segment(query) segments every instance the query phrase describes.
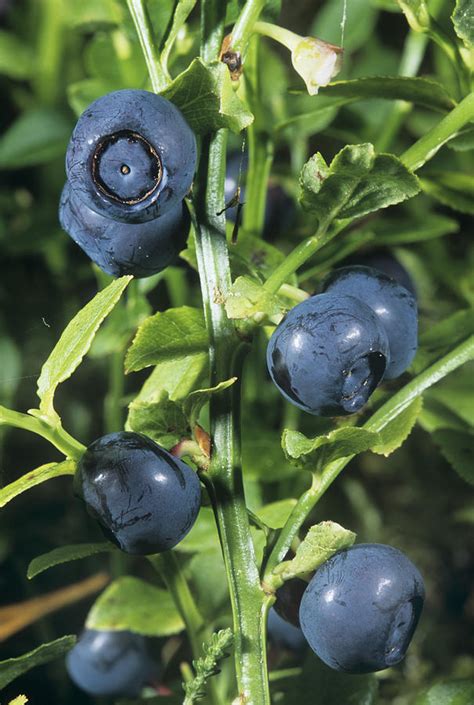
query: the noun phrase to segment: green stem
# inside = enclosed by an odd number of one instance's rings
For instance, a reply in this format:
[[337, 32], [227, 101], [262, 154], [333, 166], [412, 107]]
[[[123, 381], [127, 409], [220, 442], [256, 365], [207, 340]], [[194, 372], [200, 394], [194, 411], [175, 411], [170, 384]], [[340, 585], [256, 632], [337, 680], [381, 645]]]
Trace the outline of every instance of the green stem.
[[45, 421], [36, 417], [10, 410], [0, 406], [0, 425], [7, 425], [29, 431], [38, 435], [46, 439], [68, 458], [78, 461], [86, 449], [82, 444], [75, 439], [60, 425], [50, 426]]
[[[331, 249], [331, 254], [321, 253], [321, 257], [315, 265], [303, 271], [298, 278], [300, 285], [316, 276], [328, 271], [337, 263], [346, 258], [353, 253], [359, 250], [365, 245], [375, 239], [376, 235], [371, 229], [359, 229], [352, 235], [347, 235], [338, 245], [337, 249]], [[280, 290], [282, 294], [287, 285], [283, 285]]]
[[328, 226], [326, 223], [321, 226], [316, 233], [305, 240], [290, 253], [282, 263], [275, 270], [265, 282], [264, 287], [269, 293], [276, 294], [280, 288], [299, 268], [303, 264], [332, 239], [352, 221], [346, 219], [338, 222], [337, 226], [328, 232]]
[[164, 581], [185, 624], [186, 630], [191, 646], [194, 660], [201, 656], [203, 636], [203, 631], [205, 626], [204, 621], [197, 607], [187, 582], [182, 572], [178, 559], [173, 551], [168, 551], [163, 553], [149, 556], [148, 559], [154, 568]]
[[[251, 535], [244, 494], [240, 454], [240, 382], [220, 394], [211, 396], [210, 407], [212, 450], [209, 472], [201, 476], [208, 488], [216, 517], [228, 580], [233, 616], [236, 671], [240, 697], [249, 705], [269, 705], [267, 666], [261, 655], [265, 648], [262, 633], [260, 607], [264, 597], [260, 584], [258, 567]], [[210, 387], [232, 376], [240, 377], [246, 348], [238, 339], [232, 324], [225, 313], [224, 302], [231, 284], [224, 215], [216, 216], [224, 208], [224, 180], [225, 134], [221, 131], [204, 143], [198, 182], [206, 191], [198, 192], [196, 200], [196, 249], [206, 323], [210, 342]]]
[[231, 50], [242, 54], [245, 52], [256, 22], [265, 5], [265, 0], [247, 0], [242, 11], [235, 24], [232, 31], [232, 37]]
[[258, 21], [254, 26], [254, 31], [263, 36], [270, 38], [286, 47], [291, 52], [302, 42], [303, 37], [281, 26], [266, 22]]
[[469, 122], [474, 120], [474, 93], [470, 93], [447, 115], [435, 126], [406, 151], [404, 153], [401, 158], [406, 167], [412, 170], [418, 169], [427, 161], [432, 158], [443, 145], [451, 139]]
[[[373, 432], [380, 432], [428, 388], [457, 368], [474, 357], [474, 335], [466, 340], [420, 374], [386, 402], [362, 427]], [[291, 546], [293, 540], [309, 514], [322, 496], [354, 456], [352, 455], [332, 462], [325, 467], [320, 475], [314, 475], [312, 486], [299, 499], [285, 525], [282, 529], [267, 562], [264, 580], [267, 584], [271, 584], [273, 570], [284, 558]]]
[[154, 93], [159, 93], [167, 87], [169, 80], [161, 65], [155, 46], [152, 27], [151, 23], [144, 0], [127, 0], [127, 4], [137, 32], [149, 74]]
[[243, 212], [243, 222], [244, 230], [256, 236], [261, 235], [264, 227], [269, 177], [273, 160], [274, 144], [267, 130], [267, 124], [268, 116], [262, 111], [261, 102], [261, 84], [259, 72], [259, 44], [258, 37], [254, 36], [250, 44], [246, 62], [245, 79], [245, 96], [248, 104], [254, 116], [254, 121], [250, 126], [247, 131], [249, 162], [246, 176], [245, 205]]
[[60, 76], [61, 62], [61, 55], [63, 46], [64, 30], [63, 24], [64, 8], [62, 0], [44, 0], [41, 4], [41, 15], [38, 35], [39, 39], [37, 51], [37, 58], [36, 89], [41, 102], [51, 105], [55, 103], [61, 90]]
[[[227, 317], [224, 304], [231, 285], [230, 264], [225, 230], [224, 193], [226, 132], [222, 130], [204, 140], [197, 181], [195, 231], [196, 251], [206, 325], [209, 337], [210, 387], [235, 375], [239, 381], [218, 395], [212, 395], [209, 407], [212, 448], [209, 471], [200, 475], [206, 484], [213, 505], [226, 569], [233, 619], [235, 665], [240, 700], [248, 705], [270, 705], [266, 659], [262, 658], [266, 643], [260, 607], [264, 599], [245, 501], [241, 463], [240, 432], [241, 376], [246, 347], [239, 341], [232, 323]], [[202, 0], [202, 58], [207, 61], [215, 59], [220, 50], [224, 25], [225, 5], [218, 0]]]
[[[407, 36], [405, 43], [399, 70], [399, 76], [412, 77], [417, 75], [423, 59], [428, 41], [427, 35], [415, 32], [411, 30]], [[413, 109], [413, 104], [406, 101], [397, 100], [392, 105], [389, 113], [384, 122], [383, 130], [375, 144], [377, 151], [381, 152], [387, 151], [397, 135], [406, 116]]]
[[[398, 73], [402, 76], [413, 77], [417, 75], [421, 65], [426, 49], [428, 42], [428, 38], [427, 34], [410, 30], [406, 39]], [[413, 109], [413, 104], [405, 101], [395, 101], [392, 106], [390, 112], [385, 121], [383, 130], [376, 143], [376, 149], [380, 152], [387, 151], [397, 135], [406, 116]], [[430, 5], [430, 13], [436, 18], [441, 10], [445, 0], [434, 0]]]
[[208, 63], [216, 60], [220, 54], [224, 31], [225, 17], [225, 4], [217, 0], [202, 0], [201, 5], [201, 47], [200, 51], [202, 59]]

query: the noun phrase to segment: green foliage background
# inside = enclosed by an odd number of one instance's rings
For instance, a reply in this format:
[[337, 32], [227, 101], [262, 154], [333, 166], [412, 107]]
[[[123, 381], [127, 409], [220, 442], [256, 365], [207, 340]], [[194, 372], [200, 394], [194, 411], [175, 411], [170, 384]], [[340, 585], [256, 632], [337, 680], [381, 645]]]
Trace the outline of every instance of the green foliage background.
[[[43, 364], [70, 320], [108, 281], [58, 227], [57, 206], [64, 179], [63, 155], [77, 116], [94, 98], [122, 87], [150, 87], [137, 36], [126, 7], [120, 0], [22, 0], [0, 3], [0, 405], [25, 411], [35, 405], [36, 384]], [[375, 150], [400, 155], [431, 128], [464, 92], [451, 63], [436, 41], [406, 52], [408, 22], [392, 0], [347, 0], [343, 82], [367, 76], [366, 83], [328, 86], [317, 98], [306, 96], [285, 50], [265, 39], [251, 49], [260, 71], [244, 106], [229, 88], [224, 64], [205, 67], [198, 59], [187, 69], [198, 50], [198, 12], [194, 8], [170, 55], [169, 71], [176, 79], [164, 94], [178, 103], [198, 134], [223, 126], [231, 128], [228, 153], [242, 149], [243, 133], [255, 113], [255, 129], [264, 161], [274, 149], [270, 181], [284, 189], [293, 202], [284, 222], [266, 229], [263, 241], [252, 228], [259, 217], [250, 187], [241, 236], [231, 251], [234, 286], [226, 310], [236, 320], [258, 313], [267, 324], [276, 313], [294, 303], [292, 290], [263, 298], [260, 285], [326, 214], [323, 190], [315, 192], [311, 161], [302, 176], [306, 213], [297, 205], [300, 172], [309, 156], [320, 152], [317, 164], [339, 182], [333, 158], [346, 144], [375, 144]], [[332, 520], [356, 532], [360, 541], [390, 543], [406, 551], [424, 573], [429, 598], [418, 634], [403, 665], [375, 681], [334, 676], [310, 656], [303, 662], [272, 647], [270, 666], [281, 674], [272, 681], [275, 704], [472, 705], [474, 612], [474, 523], [472, 444], [474, 373], [470, 362], [427, 391], [393, 437], [378, 438], [373, 454], [374, 437], [350, 434], [330, 438], [332, 458], [344, 457], [344, 442], [358, 455], [320, 503], [308, 523]], [[180, 263], [149, 280], [132, 282], [94, 339], [89, 354], [69, 382], [58, 389], [54, 406], [68, 431], [86, 445], [105, 432], [127, 426], [145, 432], [169, 448], [188, 432], [190, 419], [206, 424], [207, 383], [206, 334], [201, 313], [195, 251], [191, 239]], [[0, 513], [0, 605], [12, 605], [79, 581], [105, 567], [116, 580], [98, 599], [92, 596], [39, 620], [0, 643], [0, 661], [21, 656], [37, 646], [80, 631], [86, 618], [96, 627], [118, 622], [111, 606], [118, 594], [125, 604], [161, 604], [161, 608], [131, 615], [136, 630], [154, 636], [152, 650], [164, 660], [163, 680], [179, 694], [179, 663], [191, 657], [178, 612], [149, 564], [104, 550], [99, 530], [73, 498], [69, 468], [61, 468], [60, 477], [18, 497]], [[382, 249], [395, 255], [411, 274], [419, 296], [421, 348], [410, 372], [419, 372], [473, 332], [472, 168], [473, 128], [469, 126], [418, 172], [422, 192], [404, 203], [361, 218], [353, 229], [322, 247], [293, 282], [309, 293], [316, 290], [325, 272], [347, 256], [356, 258]], [[266, 331], [261, 327], [245, 367], [243, 398], [244, 477], [249, 508], [272, 529], [280, 528], [311, 477], [297, 468], [321, 457], [327, 433], [341, 433], [337, 423], [306, 416], [284, 403], [268, 379], [264, 363]], [[210, 508], [204, 506], [195, 529], [178, 548], [178, 559], [204, 617], [217, 629], [231, 626], [224, 571]], [[34, 468], [63, 459], [43, 438], [0, 425], [0, 485], [7, 485]], [[60, 659], [21, 675], [1, 693], [2, 704], [24, 692], [49, 705], [94, 702], [71, 687]], [[279, 25], [339, 44], [343, 1], [309, 2], [283, 3]], [[148, 0], [157, 47], [163, 47], [176, 3]], [[421, 52], [419, 74], [438, 83], [410, 85], [396, 80], [417, 51]], [[454, 3], [429, 2], [443, 30], [455, 36], [450, 18]], [[52, 556], [26, 573], [31, 559], [72, 543], [95, 546]], [[396, 392], [410, 377], [387, 384], [374, 397], [372, 409]], [[368, 171], [386, 185], [390, 165], [378, 156]], [[369, 210], [338, 200], [338, 217], [364, 216]], [[415, 193], [412, 180], [396, 172], [397, 188], [411, 196]], [[457, 34], [468, 44], [468, 23], [459, 21], [463, 3], [458, 1]], [[230, 658], [222, 663], [222, 692], [233, 679]], [[229, 23], [237, 18], [240, 2], [228, 2]], [[423, 694], [438, 678], [456, 681]], [[183, 337], [174, 341], [169, 332], [182, 325]], [[262, 550], [262, 531], [254, 530], [255, 545]], [[197, 98], [191, 106], [187, 98], [191, 84]], [[3, 673], [17, 664], [0, 665], [0, 687]], [[62, 654], [63, 644], [54, 643], [50, 651]], [[399, 3], [419, 11], [423, 3]], [[273, 2], [266, 19], [278, 16]], [[52, 400], [42, 399], [42, 409], [52, 408]], [[414, 106], [392, 98], [410, 97]], [[133, 334], [147, 318], [132, 346]], [[423, 36], [411, 33], [412, 44]], [[360, 148], [371, 159], [370, 147]]]

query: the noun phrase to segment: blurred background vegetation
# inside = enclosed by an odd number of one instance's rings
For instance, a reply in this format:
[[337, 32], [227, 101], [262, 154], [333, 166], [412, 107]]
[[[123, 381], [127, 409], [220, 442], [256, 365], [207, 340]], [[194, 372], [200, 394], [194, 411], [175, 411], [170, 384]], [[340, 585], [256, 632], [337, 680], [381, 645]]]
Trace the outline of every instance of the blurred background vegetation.
[[[0, 0], [0, 404], [23, 411], [33, 406], [39, 369], [69, 320], [107, 280], [61, 230], [57, 218], [58, 201], [65, 177], [63, 163], [66, 146], [77, 116], [93, 98], [121, 87], [148, 87], [146, 69], [126, 6], [118, 0]], [[413, 646], [401, 667], [381, 674], [380, 704], [413, 704], [418, 691], [439, 677], [474, 677], [474, 542], [473, 538], [474, 502], [466, 497], [469, 487], [453, 469], [464, 470], [445, 432], [464, 434], [472, 418], [473, 367], [459, 370], [427, 394], [419, 424], [404, 446], [387, 459], [365, 453], [354, 462], [317, 508], [316, 520], [331, 519], [358, 532], [358, 540], [392, 544], [406, 551], [425, 575], [428, 594], [426, 611]], [[447, 182], [442, 174], [467, 174], [472, 163], [468, 136], [453, 149], [444, 149], [422, 173], [436, 200], [425, 194], [351, 231], [352, 262], [379, 251], [392, 253], [410, 272], [419, 296], [422, 333], [455, 311], [467, 309], [474, 302], [472, 228], [472, 184]], [[267, 42], [260, 43], [261, 93], [275, 150], [272, 178], [286, 193], [283, 218], [266, 226], [264, 238], [286, 252], [311, 229], [295, 203], [299, 167], [317, 149], [329, 160], [345, 143], [368, 141], [399, 154], [440, 118], [436, 113], [403, 108], [397, 119], [393, 103], [373, 100], [325, 110], [319, 118], [303, 119], [275, 131], [274, 126], [312, 109], [315, 99], [289, 93], [288, 88], [301, 88], [285, 54]], [[122, 426], [127, 404], [147, 377], [137, 373], [122, 379], [123, 352], [138, 323], [153, 310], [199, 302], [198, 276], [183, 260], [164, 274], [133, 284], [133, 295], [117, 309], [96, 340], [91, 355], [59, 393], [58, 406], [67, 429], [84, 443]], [[0, 606], [11, 605], [82, 580], [105, 567], [101, 557], [66, 564], [28, 581], [25, 569], [32, 558], [62, 544], [101, 540], [101, 534], [73, 497], [70, 478], [60, 478], [21, 496], [0, 513]], [[284, 404], [266, 376], [263, 335], [246, 364], [244, 454], [249, 503], [253, 507], [301, 493], [308, 481], [285, 464], [279, 442], [281, 427], [297, 427], [313, 436], [324, 425]], [[406, 21], [391, 0], [348, 0], [343, 78], [376, 75], [398, 75], [408, 31]], [[89, 596], [28, 626], [0, 642], [0, 660], [22, 654], [38, 644], [81, 629], [93, 598]], [[33, 703], [85, 703], [93, 701], [70, 684], [61, 661], [33, 670], [10, 685], [0, 699], [6, 703], [18, 693], [26, 692]], [[342, 0], [284, 2], [279, 23], [301, 34], [312, 34], [339, 44], [341, 35]], [[49, 445], [32, 434], [0, 427], [0, 484], [6, 484], [31, 469], [57, 458]], [[419, 74], [436, 77], [456, 97], [456, 82], [449, 62], [435, 45], [425, 48]], [[195, 12], [186, 31], [180, 34], [171, 64], [173, 75], [186, 66], [198, 43], [198, 16]], [[300, 285], [312, 292], [332, 263], [342, 256], [336, 247], [328, 245]], [[188, 655], [185, 641], [178, 636], [164, 647], [165, 680], [179, 681], [178, 661]], [[174, 2], [148, 0], [158, 43], [163, 36]], [[126, 571], [155, 581], [142, 561], [128, 560]], [[448, 23], [452, 2], [432, 3], [441, 23]], [[276, 665], [296, 665], [296, 656], [271, 652]], [[202, 565], [187, 566], [198, 593]], [[220, 581], [225, 580], [216, 555], [206, 557]], [[231, 136], [229, 151], [241, 149], [242, 137]], [[108, 567], [111, 575], [125, 570], [115, 562]], [[379, 395], [399, 387], [405, 380], [397, 381]], [[156, 639], [155, 652], [159, 654], [165, 643]]]

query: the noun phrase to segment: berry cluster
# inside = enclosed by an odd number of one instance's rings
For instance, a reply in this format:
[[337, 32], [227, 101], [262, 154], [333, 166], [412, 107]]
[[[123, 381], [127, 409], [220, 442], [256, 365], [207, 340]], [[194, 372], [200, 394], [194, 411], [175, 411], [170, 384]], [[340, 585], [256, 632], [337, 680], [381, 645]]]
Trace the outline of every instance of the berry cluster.
[[[79, 118], [68, 148], [66, 166], [68, 179], [61, 198], [60, 219], [65, 230], [104, 271], [113, 275], [150, 276], [170, 264], [183, 246], [190, 221], [183, 200], [191, 185], [196, 163], [196, 139], [178, 109], [160, 96], [141, 90], [121, 90], [96, 100]], [[275, 330], [268, 345], [267, 362], [272, 379], [285, 398], [311, 414], [331, 417], [359, 411], [382, 380], [397, 378], [410, 364], [417, 349], [417, 308], [414, 294], [390, 276], [372, 267], [350, 266], [335, 270], [323, 283], [322, 292], [295, 306]], [[295, 578], [278, 590], [269, 621], [269, 635], [275, 644], [297, 651], [308, 644], [330, 668], [354, 674], [375, 671], [396, 665], [404, 656], [420, 616], [424, 598], [423, 580], [415, 566], [399, 550], [379, 544], [361, 544], [335, 554], [316, 571], [309, 584]], [[80, 460], [74, 482], [75, 492], [112, 542], [129, 554], [148, 555], [172, 549], [186, 536], [197, 518], [201, 502], [199, 477], [189, 466], [141, 433], [121, 432], [103, 436], [90, 445]], [[93, 696], [137, 696], [144, 684], [152, 682], [153, 672], [143, 637], [127, 632], [85, 630], [66, 661], [72, 680]], [[227, 188], [234, 192], [240, 175]]]
[[68, 147], [66, 158], [67, 181], [61, 197], [59, 214], [62, 227], [102, 270], [114, 276], [129, 274], [139, 277], [151, 276], [172, 263], [184, 246], [189, 228], [189, 215], [183, 200], [192, 184], [196, 163], [196, 141], [193, 133], [178, 109], [164, 98], [148, 91], [127, 89], [110, 93], [93, 102], [79, 118]]
[[300, 408], [314, 415], [325, 416], [345, 415], [359, 411], [382, 380], [396, 378], [410, 365], [417, 348], [417, 308], [415, 296], [401, 284], [380, 271], [369, 267], [355, 266], [337, 269], [324, 281], [323, 292], [295, 306], [278, 326], [270, 339], [267, 351], [267, 363], [272, 380], [285, 398]]

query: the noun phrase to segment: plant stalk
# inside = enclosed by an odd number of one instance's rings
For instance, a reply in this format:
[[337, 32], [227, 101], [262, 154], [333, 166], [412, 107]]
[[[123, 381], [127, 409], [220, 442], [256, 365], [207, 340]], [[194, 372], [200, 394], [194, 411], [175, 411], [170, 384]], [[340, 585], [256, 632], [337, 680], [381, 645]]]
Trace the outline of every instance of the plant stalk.
[[432, 158], [443, 145], [451, 139], [469, 122], [474, 121], [474, 93], [470, 93], [447, 115], [404, 153], [400, 158], [406, 167], [412, 170], [418, 169], [425, 164], [425, 162]]
[[75, 439], [59, 424], [54, 426], [48, 424], [39, 418], [4, 408], [0, 406], [0, 425], [7, 425], [29, 431], [38, 435], [46, 439], [68, 458], [78, 461], [86, 449], [80, 442]]
[[194, 659], [197, 659], [201, 654], [201, 647], [203, 639], [204, 621], [197, 607], [186, 580], [182, 573], [176, 554], [172, 551], [168, 551], [161, 554], [158, 554], [148, 557], [151, 564], [164, 581], [184, 622], [191, 647]]
[[216, 518], [228, 580], [233, 615], [235, 658], [239, 696], [247, 705], [269, 705], [268, 678], [266, 661], [262, 656], [265, 652], [261, 607], [264, 599], [249, 523], [244, 494], [240, 454], [240, 382], [242, 366], [247, 347], [237, 338], [234, 328], [225, 311], [224, 302], [231, 285], [228, 252], [225, 234], [225, 217], [216, 215], [224, 208], [225, 133], [221, 131], [206, 140], [203, 146], [198, 184], [204, 191], [198, 192], [196, 202], [196, 249], [206, 323], [209, 335], [210, 387], [236, 375], [239, 381], [218, 395], [212, 395], [210, 403], [210, 416], [212, 447], [209, 471], [201, 475], [209, 491]]
[[154, 93], [159, 93], [167, 87], [169, 80], [160, 62], [155, 46], [152, 26], [144, 0], [127, 0], [127, 5], [134, 23], [138, 36], [149, 74]]
[[231, 50], [237, 52], [244, 54], [246, 50], [256, 22], [265, 5], [265, 0], [247, 0], [232, 30], [232, 35]]

